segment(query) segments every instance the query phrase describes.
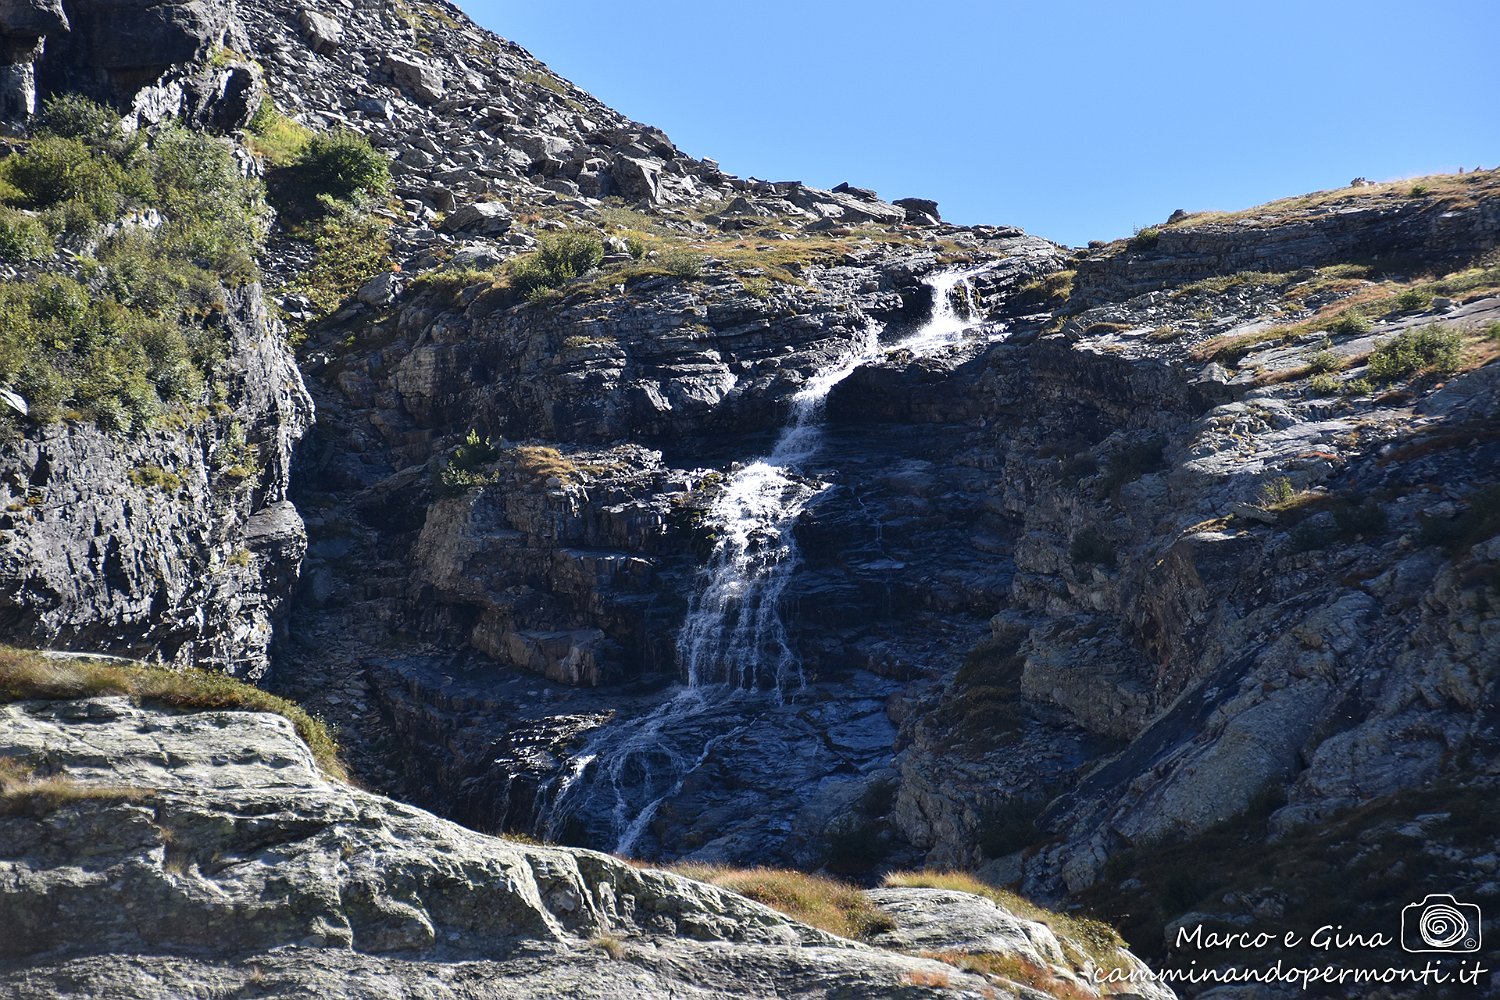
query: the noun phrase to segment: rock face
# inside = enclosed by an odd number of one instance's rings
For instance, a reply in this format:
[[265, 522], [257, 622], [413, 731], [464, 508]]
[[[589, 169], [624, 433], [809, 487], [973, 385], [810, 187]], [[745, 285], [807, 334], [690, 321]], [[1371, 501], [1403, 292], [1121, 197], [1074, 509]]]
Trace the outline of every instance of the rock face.
[[257, 286], [230, 293], [221, 333], [229, 345], [228, 357], [214, 379], [225, 388], [223, 408], [180, 429], [158, 428], [123, 439], [88, 423], [70, 421], [42, 426], [22, 421], [22, 434], [0, 446], [4, 511], [0, 516], [0, 633], [12, 644], [111, 652], [184, 665], [194, 664], [254, 678], [264, 675], [275, 622], [296, 581], [306, 541], [300, 516], [287, 500], [293, 447], [312, 421], [311, 402], [282, 338], [269, 324]]
[[[982, 980], [933, 961], [835, 938], [725, 890], [587, 851], [527, 846], [481, 836], [437, 817], [323, 778], [287, 721], [275, 716], [238, 712], [175, 714], [134, 707], [124, 699], [21, 703], [0, 708], [5, 757], [69, 779], [74, 793], [0, 813], [0, 913], [13, 932], [0, 945], [0, 983], [24, 995], [127, 993], [136, 997], [175, 997], [195, 988], [343, 993], [352, 982], [367, 996], [422, 990], [474, 998], [546, 995], [744, 997], [764, 993], [802, 997], [936, 996], [952, 988], [984, 989]], [[930, 909], [922, 921], [924, 943], [934, 936]]]

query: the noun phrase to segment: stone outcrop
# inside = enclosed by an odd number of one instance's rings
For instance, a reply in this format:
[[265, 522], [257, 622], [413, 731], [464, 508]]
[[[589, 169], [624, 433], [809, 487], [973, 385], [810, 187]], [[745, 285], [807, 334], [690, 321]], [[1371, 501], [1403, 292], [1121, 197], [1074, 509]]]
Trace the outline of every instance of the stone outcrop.
[[[190, 990], [271, 989], [343, 993], [354, 983], [365, 994], [438, 989], [475, 997], [517, 997], [549, 994], [726, 997], [760, 996], [765, 988], [793, 997], [937, 996], [954, 989], [994, 990], [979, 977], [907, 952], [961, 935], [993, 952], [1015, 952], [1067, 964], [1052, 932], [963, 894], [902, 890], [876, 896], [901, 917], [889, 948], [860, 945], [799, 923], [726, 890], [586, 851], [525, 845], [479, 835], [426, 813], [326, 779], [284, 718], [245, 712], [172, 713], [136, 707], [120, 697], [73, 702], [22, 702], [0, 707], [6, 761], [39, 768], [53, 782], [38, 799], [19, 791], [0, 806], [0, 914], [12, 932], [0, 945], [0, 983], [23, 994], [124, 992], [137, 997], [177, 997]], [[958, 929], [965, 905], [988, 912], [985, 925]]]
[[256, 679], [265, 674], [274, 627], [296, 582], [306, 540], [300, 517], [288, 499], [293, 448], [312, 421], [311, 403], [282, 337], [269, 323], [256, 285], [230, 293], [220, 333], [230, 347], [214, 378], [225, 393], [220, 411], [191, 420], [181, 429], [165, 426], [122, 437], [80, 420], [41, 425], [21, 419], [19, 436], [1, 445], [0, 632], [11, 643], [112, 653], [222, 670]]

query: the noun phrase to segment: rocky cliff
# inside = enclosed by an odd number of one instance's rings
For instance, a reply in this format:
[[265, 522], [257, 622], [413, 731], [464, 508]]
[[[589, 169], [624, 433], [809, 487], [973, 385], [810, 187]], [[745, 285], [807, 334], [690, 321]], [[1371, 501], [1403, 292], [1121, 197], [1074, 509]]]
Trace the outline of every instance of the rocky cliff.
[[[152, 5], [137, 21], [163, 62], [135, 66], [98, 27], [116, 7], [5, 8], [7, 116], [21, 130], [46, 95], [75, 89], [109, 102], [148, 133], [169, 114], [230, 135], [251, 178], [266, 174], [273, 203], [307, 168], [282, 148], [316, 133], [365, 135], [390, 163], [391, 195], [352, 204], [362, 254], [288, 200], [259, 260], [275, 311], [305, 339], [293, 354], [253, 281], [232, 296], [216, 330], [228, 348], [195, 417], [123, 437], [81, 419], [23, 419], [0, 452], [10, 498], [0, 563], [0, 631], [11, 640], [215, 666], [265, 680], [337, 723], [361, 780], [484, 832], [516, 832], [667, 861], [796, 865], [872, 877], [895, 866], [957, 867], [1127, 921], [1133, 940], [1166, 961], [1164, 929], [1189, 914], [1226, 924], [1313, 919], [1343, 868], [1365, 872], [1374, 887], [1346, 917], [1371, 922], [1423, 890], [1495, 896], [1493, 853], [1469, 807], [1495, 776], [1496, 355], [1500, 341], [1500, 176], [1493, 171], [1323, 192], [1237, 213], [1184, 214], [1124, 241], [1073, 251], [1004, 227], [951, 227], [928, 200], [734, 177], [608, 108], [444, 3], [245, 3]], [[576, 928], [545, 905], [528, 910], [545, 945], [613, 932], [592, 896]], [[766, 962], [800, 982], [808, 960], [782, 931], [723, 962]], [[443, 948], [440, 920], [407, 899], [370, 926], [431, 930], [402, 948]], [[598, 855], [542, 853], [568, 872], [595, 865], [613, 888], [640, 877]], [[837, 953], [871, 991], [913, 969]], [[1398, 844], [1424, 830], [1430, 865], [1414, 873]], [[769, 513], [740, 492], [775, 469]], [[323, 918], [341, 948], [366, 914]], [[716, 670], [748, 651], [758, 663], [735, 684]], [[61, 253], [16, 275], [73, 267]], [[299, 940], [306, 929], [280, 927], [261, 944]], [[1267, 843], [1293, 860], [1266, 870]]]

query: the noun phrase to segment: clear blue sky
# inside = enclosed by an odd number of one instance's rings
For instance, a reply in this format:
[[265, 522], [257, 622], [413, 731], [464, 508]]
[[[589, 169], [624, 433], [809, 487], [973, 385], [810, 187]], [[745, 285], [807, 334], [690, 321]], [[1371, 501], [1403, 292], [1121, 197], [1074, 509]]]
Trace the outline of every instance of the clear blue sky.
[[457, 0], [478, 22], [528, 49], [558, 73], [634, 119], [661, 127], [690, 155], [715, 158], [733, 174], [830, 186], [844, 180], [891, 197], [935, 197], [950, 222], [1013, 224], [1067, 244], [1114, 238], [1176, 210], [1229, 209], [1343, 184], [1356, 176], [1383, 179], [1500, 164], [1500, 2], [1489, 0], [1421, 4], [1365, 0], [1205, 0], [1201, 2], [896, 0], [652, 0]]

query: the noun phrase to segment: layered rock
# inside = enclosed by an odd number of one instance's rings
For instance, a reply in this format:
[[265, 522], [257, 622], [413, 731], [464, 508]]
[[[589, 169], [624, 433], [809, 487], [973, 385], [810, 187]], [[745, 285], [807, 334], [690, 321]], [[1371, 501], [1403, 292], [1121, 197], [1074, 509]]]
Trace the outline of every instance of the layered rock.
[[[727, 997], [760, 995], [769, 988], [783, 996], [936, 996], [955, 990], [996, 992], [984, 979], [913, 954], [856, 944], [794, 921], [726, 890], [587, 851], [531, 846], [481, 836], [426, 813], [324, 778], [289, 723], [280, 717], [244, 712], [173, 713], [135, 707], [123, 698], [71, 702], [20, 702], [0, 708], [6, 762], [45, 768], [46, 791], [29, 795], [22, 785], [0, 804], [0, 912], [13, 933], [0, 946], [0, 983], [23, 994], [122, 991], [138, 997], [176, 997], [189, 990], [271, 989], [395, 994], [416, 989], [482, 998], [547, 994]], [[901, 890], [877, 901], [903, 914], [891, 948], [933, 949], [960, 934], [950, 913], [963, 894]], [[1028, 955], [1042, 947], [1046, 963], [1068, 964], [1052, 932], [969, 897], [1006, 936], [985, 940], [987, 951]]]
[[306, 542], [302, 521], [288, 498], [293, 447], [312, 422], [311, 402], [281, 334], [268, 321], [258, 285], [228, 293], [220, 333], [229, 345], [226, 358], [212, 374], [224, 397], [214, 412], [189, 413], [181, 428], [169, 424], [123, 436], [78, 419], [43, 425], [18, 417], [18, 435], [0, 447], [4, 512], [0, 517], [0, 633], [14, 643], [129, 655], [260, 678], [269, 666], [268, 649], [279, 615], [296, 582]]

